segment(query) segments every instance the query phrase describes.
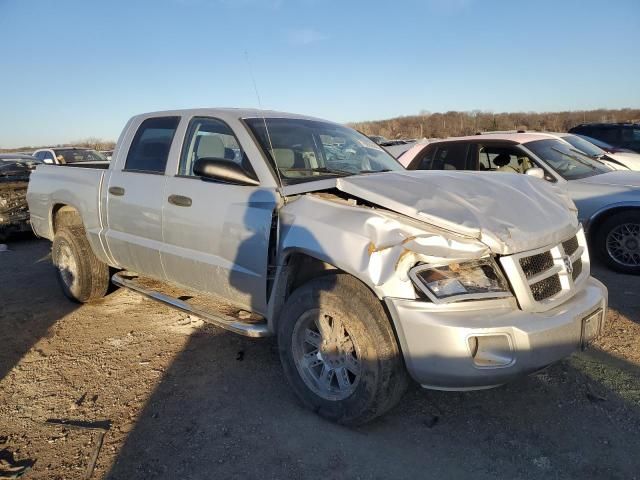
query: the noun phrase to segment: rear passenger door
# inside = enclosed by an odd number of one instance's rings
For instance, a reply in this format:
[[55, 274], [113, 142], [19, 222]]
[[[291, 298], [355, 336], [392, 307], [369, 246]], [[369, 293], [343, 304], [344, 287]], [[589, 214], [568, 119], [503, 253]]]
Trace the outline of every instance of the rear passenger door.
[[[164, 279], [164, 272], [161, 261], [160, 252], [162, 241], [162, 203], [165, 184], [165, 168], [172, 149], [174, 136], [180, 121], [178, 116], [148, 118], [141, 122], [130, 141], [126, 156], [119, 155], [109, 176], [106, 195], [107, 223], [108, 227], [105, 233], [108, 248], [113, 258], [119, 266], [160, 279]], [[126, 135], [134, 133], [130, 131]]]
[[223, 158], [240, 164], [246, 171], [254, 171], [231, 127], [220, 119], [209, 117], [194, 117], [189, 122], [176, 172], [168, 173], [163, 198], [163, 240], [162, 258], [168, 280], [199, 291], [214, 293], [239, 306], [261, 314], [266, 314], [267, 296], [267, 270], [269, 242], [275, 240], [272, 224], [277, 201], [275, 188], [234, 184], [201, 179], [193, 173], [194, 162], [200, 158]]

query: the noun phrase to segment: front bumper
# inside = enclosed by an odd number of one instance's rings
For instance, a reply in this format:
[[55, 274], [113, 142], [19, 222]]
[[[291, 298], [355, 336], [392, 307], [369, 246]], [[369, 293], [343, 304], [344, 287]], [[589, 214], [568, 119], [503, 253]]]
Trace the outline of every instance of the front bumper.
[[[580, 348], [585, 340], [583, 320], [598, 310], [602, 310], [600, 332], [606, 318], [607, 302], [607, 288], [594, 278], [589, 278], [574, 296], [559, 306], [542, 313], [534, 313], [520, 310], [512, 299], [502, 301], [462, 302], [443, 306], [421, 301], [386, 297], [385, 301], [393, 320], [408, 371], [412, 377], [424, 387], [445, 390], [469, 390], [487, 388], [506, 383], [520, 376], [536, 371], [569, 355]], [[479, 361], [476, 339], [480, 339], [488, 357], [498, 359], [495, 363]]]

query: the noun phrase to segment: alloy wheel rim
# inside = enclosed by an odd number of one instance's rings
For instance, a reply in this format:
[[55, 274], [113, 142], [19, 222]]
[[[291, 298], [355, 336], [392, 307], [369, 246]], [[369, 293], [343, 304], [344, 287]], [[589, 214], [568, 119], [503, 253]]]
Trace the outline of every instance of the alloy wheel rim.
[[62, 280], [71, 292], [74, 292], [77, 285], [77, 262], [71, 251], [71, 249], [67, 244], [62, 244], [58, 252], [56, 266], [58, 269]]
[[296, 323], [293, 333], [293, 342], [292, 347], [294, 361], [299, 374], [307, 386], [317, 395], [327, 400], [335, 401], [342, 400], [350, 396], [356, 389], [361, 376], [361, 370], [359, 349], [342, 321], [337, 315], [330, 315], [315, 309], [303, 313]]
[[606, 240], [606, 248], [607, 252], [612, 259], [623, 266], [632, 267], [640, 266], [640, 224], [632, 223], [625, 223], [617, 226], [608, 233]]

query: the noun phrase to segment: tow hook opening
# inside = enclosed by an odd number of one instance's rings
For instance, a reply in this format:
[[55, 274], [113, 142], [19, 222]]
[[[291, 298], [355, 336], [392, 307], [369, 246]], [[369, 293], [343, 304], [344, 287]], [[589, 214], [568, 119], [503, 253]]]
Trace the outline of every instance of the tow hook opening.
[[492, 334], [488, 335], [475, 335], [468, 337], [468, 345], [475, 366], [483, 368], [495, 368], [508, 366], [515, 362], [515, 358], [511, 340], [507, 334]]

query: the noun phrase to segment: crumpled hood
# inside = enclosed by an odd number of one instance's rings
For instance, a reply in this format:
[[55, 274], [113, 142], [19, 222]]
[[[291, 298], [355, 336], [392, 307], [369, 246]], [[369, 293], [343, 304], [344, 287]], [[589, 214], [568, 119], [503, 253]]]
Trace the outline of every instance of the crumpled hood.
[[598, 185], [604, 185], [620, 187], [636, 188], [640, 188], [640, 172], [632, 171], [613, 171], [573, 181], [584, 183]]
[[575, 204], [561, 190], [546, 182], [526, 175], [490, 172], [403, 171], [338, 178], [336, 185], [339, 190], [393, 211], [457, 234], [478, 239], [484, 243], [496, 254], [511, 254], [561, 242], [574, 233], [578, 227]]

